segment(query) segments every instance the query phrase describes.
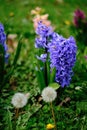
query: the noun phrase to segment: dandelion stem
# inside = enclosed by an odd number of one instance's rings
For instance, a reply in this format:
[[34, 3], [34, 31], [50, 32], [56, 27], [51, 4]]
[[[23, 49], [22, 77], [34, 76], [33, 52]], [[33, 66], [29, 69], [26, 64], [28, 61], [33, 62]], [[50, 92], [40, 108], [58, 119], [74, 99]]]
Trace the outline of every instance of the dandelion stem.
[[14, 123], [14, 125], [13, 130], [16, 130], [16, 122], [19, 115], [19, 108], [16, 108], [15, 111], [15, 115], [14, 120], [15, 118]]
[[15, 118], [17, 119], [19, 115], [19, 108], [17, 108], [16, 111]]
[[55, 126], [55, 130], [57, 130], [57, 127], [55, 117], [53, 106], [52, 102], [50, 102], [50, 106], [52, 111], [52, 115], [54, 122]]

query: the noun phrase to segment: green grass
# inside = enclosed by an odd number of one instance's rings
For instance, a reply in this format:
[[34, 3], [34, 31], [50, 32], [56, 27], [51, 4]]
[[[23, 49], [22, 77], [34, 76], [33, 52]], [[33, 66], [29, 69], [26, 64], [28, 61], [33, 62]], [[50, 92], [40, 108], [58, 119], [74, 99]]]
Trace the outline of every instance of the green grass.
[[[67, 20], [71, 21], [73, 18], [73, 13], [75, 9], [80, 8], [87, 12], [86, 4], [87, 4], [86, 0], [84, 0], [84, 3], [82, 0], [78, 1], [72, 0], [66, 0], [62, 3], [60, 4], [54, 0], [50, 0], [46, 1], [46, 2], [42, 0], [43, 1], [37, 0], [24, 0], [26, 1], [20, 0], [0, 0], [3, 3], [0, 6], [0, 21], [6, 25], [10, 25], [9, 26], [7, 29], [8, 31], [12, 33], [17, 32], [24, 33], [22, 32], [32, 33], [32, 22], [30, 13], [31, 9], [33, 9], [38, 6], [44, 9], [46, 13], [50, 14], [49, 15], [49, 18], [52, 22], [53, 25], [56, 25], [58, 33], [61, 30], [64, 35], [66, 36], [70, 34], [67, 34], [68, 30], [66, 26], [65, 28], [64, 21]], [[14, 17], [11, 17], [9, 16], [12, 11], [14, 13]], [[20, 28], [22, 29], [19, 29]]]

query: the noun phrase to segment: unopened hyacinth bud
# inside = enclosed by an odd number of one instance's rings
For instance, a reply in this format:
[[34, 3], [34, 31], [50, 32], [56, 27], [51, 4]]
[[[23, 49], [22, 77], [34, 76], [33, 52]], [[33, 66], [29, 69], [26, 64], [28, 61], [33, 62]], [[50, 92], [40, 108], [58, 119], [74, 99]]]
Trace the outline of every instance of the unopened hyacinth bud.
[[25, 106], [27, 104], [28, 100], [28, 99], [30, 95], [29, 93], [25, 94], [19, 92], [17, 93], [12, 97], [12, 101], [11, 102], [15, 108], [21, 108]]
[[42, 99], [46, 102], [50, 102], [54, 101], [57, 96], [57, 92], [51, 87], [47, 87], [43, 89], [42, 94]]
[[5, 57], [5, 62], [9, 61], [8, 60], [9, 54], [7, 52], [8, 48], [6, 44], [6, 34], [5, 34], [3, 25], [0, 23], [0, 45], [2, 45], [4, 49]]

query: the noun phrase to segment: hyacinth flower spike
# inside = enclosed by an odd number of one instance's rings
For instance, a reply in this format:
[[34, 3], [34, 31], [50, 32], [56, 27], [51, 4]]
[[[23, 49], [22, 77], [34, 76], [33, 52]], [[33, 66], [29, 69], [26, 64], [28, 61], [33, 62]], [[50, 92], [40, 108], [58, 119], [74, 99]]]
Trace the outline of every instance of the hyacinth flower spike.
[[64, 38], [55, 33], [55, 36], [54, 34], [51, 41], [48, 45], [48, 50], [50, 54], [50, 63], [51, 61], [50, 67], [53, 68], [55, 67], [56, 68], [56, 72], [55, 81], [61, 85], [61, 87], [69, 86], [73, 73], [72, 69], [74, 65], [76, 60], [76, 56], [77, 48], [75, 40], [72, 36], [67, 39]]
[[[36, 56], [38, 60], [42, 61], [44, 63], [42, 67], [41, 68], [43, 67], [43, 72], [44, 70], [43, 75], [41, 71], [39, 78], [40, 77], [42, 77], [43, 81], [44, 81], [43, 86], [42, 86], [42, 82], [40, 86], [43, 88], [40, 89], [42, 89], [46, 86], [48, 86], [49, 82], [48, 75], [50, 72], [49, 73], [47, 67], [49, 63], [48, 52], [48, 45], [50, 37], [53, 32], [53, 31], [52, 27], [48, 27], [45, 25], [40, 21], [38, 24], [38, 26], [36, 30], [36, 35], [37, 33], [38, 37], [36, 37], [35, 42], [35, 47], [39, 49], [40, 50], [42, 50], [42, 54], [39, 54], [39, 56]], [[40, 72], [39, 70], [38, 72]]]

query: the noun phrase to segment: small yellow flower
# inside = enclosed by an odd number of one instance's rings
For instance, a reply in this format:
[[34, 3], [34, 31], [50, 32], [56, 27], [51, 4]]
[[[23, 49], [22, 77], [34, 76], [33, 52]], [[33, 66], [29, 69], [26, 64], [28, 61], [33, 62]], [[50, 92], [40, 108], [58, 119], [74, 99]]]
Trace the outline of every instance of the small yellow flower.
[[70, 25], [70, 21], [66, 20], [65, 23], [66, 25]]
[[49, 124], [47, 124], [46, 128], [48, 129], [46, 130], [50, 130], [56, 127], [54, 126], [56, 125]]
[[14, 16], [14, 12], [10, 12], [9, 16], [12, 17]]

